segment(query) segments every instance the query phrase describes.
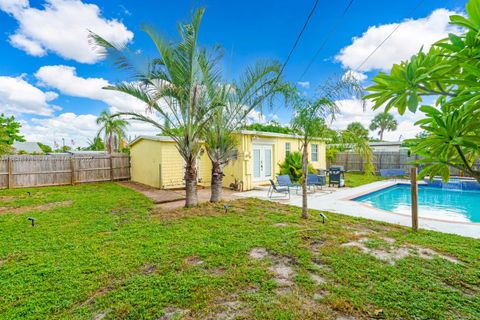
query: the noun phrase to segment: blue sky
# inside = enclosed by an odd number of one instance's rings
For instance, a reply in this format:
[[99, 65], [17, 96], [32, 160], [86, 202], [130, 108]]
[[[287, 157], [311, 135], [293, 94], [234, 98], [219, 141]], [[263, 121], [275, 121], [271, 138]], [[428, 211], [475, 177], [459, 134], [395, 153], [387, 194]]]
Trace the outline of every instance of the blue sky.
[[[146, 23], [154, 26], [161, 34], [176, 39], [176, 22], [188, 19], [192, 9], [203, 5], [206, 9], [201, 29], [201, 43], [206, 46], [221, 45], [225, 50], [224, 68], [226, 80], [237, 77], [244, 67], [260, 59], [276, 59], [284, 61], [314, 1], [156, 1], [44, 0], [38, 1], [18, 0], [0, 0], [0, 50], [2, 58], [0, 65], [0, 113], [13, 114], [22, 121], [24, 133], [28, 139], [52, 144], [64, 138], [68, 142], [75, 141], [75, 145], [82, 145], [96, 133], [95, 117], [102, 109], [121, 110], [142, 108], [136, 101], [100, 90], [103, 85], [125, 79], [126, 75], [116, 70], [92, 51], [85, 38], [87, 28], [113, 40], [127, 42], [129, 46], [147, 56], [155, 55], [155, 51], [145, 34], [139, 28]], [[387, 71], [392, 64], [409, 57], [423, 45], [427, 48], [434, 41], [456, 30], [447, 24], [449, 14], [464, 12], [465, 0], [426, 1], [411, 15], [419, 0], [398, 1], [356, 0], [305, 76], [301, 75], [347, 4], [348, 0], [321, 1], [284, 73], [286, 79], [297, 84], [306, 95], [314, 95], [316, 87], [329, 77], [342, 74], [350, 68], [354, 68], [401, 22], [400, 29], [357, 71], [365, 86], [378, 71]], [[359, 121], [367, 125], [375, 113], [370, 110], [363, 112], [357, 100], [341, 101], [343, 114], [333, 126], [342, 129], [351, 121]], [[417, 114], [399, 118], [400, 126], [398, 132], [386, 134], [392, 140], [413, 136], [417, 130], [412, 123], [422, 115]], [[261, 121], [272, 119], [288, 124], [291, 112], [279, 104], [274, 110], [267, 110]], [[147, 125], [131, 124], [130, 135], [154, 133]]]

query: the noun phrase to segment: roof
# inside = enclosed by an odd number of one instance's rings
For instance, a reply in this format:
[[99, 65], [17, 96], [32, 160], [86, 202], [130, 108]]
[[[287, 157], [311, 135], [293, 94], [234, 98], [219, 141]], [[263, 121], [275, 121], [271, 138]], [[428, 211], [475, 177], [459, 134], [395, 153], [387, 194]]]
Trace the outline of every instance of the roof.
[[403, 142], [401, 141], [383, 141], [379, 142], [369, 142], [369, 145], [373, 147], [376, 146], [401, 146]]
[[77, 155], [106, 155], [107, 153], [106, 151], [102, 151], [84, 150], [70, 150], [72, 151], [67, 151], [68, 154]]
[[18, 152], [23, 151], [29, 153], [43, 153], [43, 151], [39, 146], [37, 142], [22, 142], [14, 141], [13, 146], [13, 147], [17, 153]]
[[[300, 139], [302, 136], [291, 134], [286, 134], [280, 133], [268, 132], [249, 130], [242, 130], [237, 133], [246, 135], [261, 136], [259, 137], [289, 138]], [[131, 146], [142, 140], [160, 141], [167, 142], [175, 142], [171, 137], [167, 136], [152, 136], [142, 135], [137, 137], [132, 141], [128, 144]], [[328, 140], [324, 138], [315, 137], [310, 140], [323, 141]]]

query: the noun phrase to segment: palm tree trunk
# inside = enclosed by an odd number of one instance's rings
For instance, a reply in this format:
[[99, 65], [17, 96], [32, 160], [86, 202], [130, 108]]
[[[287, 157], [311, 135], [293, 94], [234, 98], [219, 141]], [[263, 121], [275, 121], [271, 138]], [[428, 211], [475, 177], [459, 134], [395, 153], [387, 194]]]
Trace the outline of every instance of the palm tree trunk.
[[305, 219], [309, 218], [308, 217], [308, 213], [307, 192], [307, 182], [308, 160], [308, 143], [304, 141], [302, 156], [302, 213], [301, 217]]
[[222, 167], [219, 161], [212, 161], [212, 167], [211, 188], [211, 195], [210, 202], [218, 202], [221, 200], [222, 192], [222, 186], [223, 176], [224, 176]]
[[383, 141], [383, 139], [384, 129], [381, 129], [380, 132], [380, 140]]
[[192, 207], [198, 205], [197, 182], [197, 173], [196, 162], [195, 157], [186, 162], [185, 175], [185, 182], [186, 198], [185, 207]]

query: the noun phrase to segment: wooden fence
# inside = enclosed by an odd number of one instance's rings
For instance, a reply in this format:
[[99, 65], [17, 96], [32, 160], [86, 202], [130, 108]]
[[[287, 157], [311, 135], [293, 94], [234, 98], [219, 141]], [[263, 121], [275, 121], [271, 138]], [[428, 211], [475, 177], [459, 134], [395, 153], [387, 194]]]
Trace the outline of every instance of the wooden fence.
[[0, 158], [0, 188], [15, 188], [66, 185], [72, 185], [79, 183], [122, 180], [130, 179], [130, 157], [126, 154], [113, 154], [115, 155], [76, 156], [44, 155], [46, 156], [29, 155], [7, 156]]
[[[374, 165], [377, 173], [381, 169], [403, 169], [409, 173], [409, 169], [415, 165], [409, 164], [413, 161], [420, 159], [421, 157], [413, 153], [409, 156], [406, 150], [401, 150], [393, 152], [381, 151], [374, 151]], [[363, 171], [365, 164], [365, 159], [359, 154], [351, 152], [341, 152], [336, 155], [336, 161], [331, 164], [343, 165], [346, 171]], [[450, 168], [451, 175], [463, 175], [465, 174], [456, 168]], [[474, 164], [474, 168], [480, 169], [480, 159]]]

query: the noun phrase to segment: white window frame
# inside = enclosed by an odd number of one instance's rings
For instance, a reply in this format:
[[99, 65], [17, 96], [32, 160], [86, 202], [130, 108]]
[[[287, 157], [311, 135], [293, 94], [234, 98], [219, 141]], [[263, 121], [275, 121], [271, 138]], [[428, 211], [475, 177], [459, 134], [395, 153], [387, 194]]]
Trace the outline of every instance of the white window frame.
[[285, 145], [285, 157], [287, 157], [291, 152], [291, 144], [290, 142], [286, 142]]
[[314, 162], [318, 162], [318, 144], [311, 144], [311, 161]]

